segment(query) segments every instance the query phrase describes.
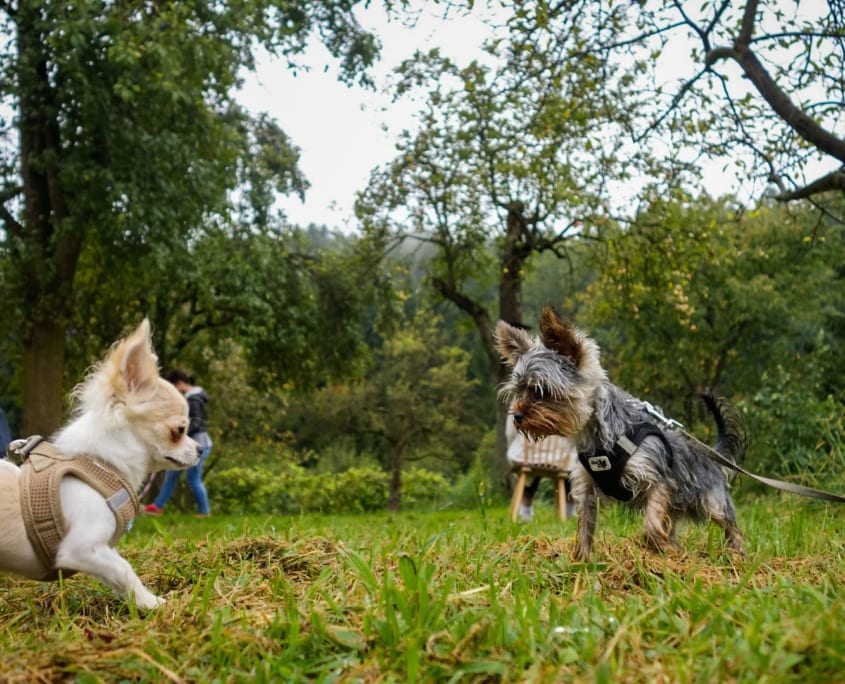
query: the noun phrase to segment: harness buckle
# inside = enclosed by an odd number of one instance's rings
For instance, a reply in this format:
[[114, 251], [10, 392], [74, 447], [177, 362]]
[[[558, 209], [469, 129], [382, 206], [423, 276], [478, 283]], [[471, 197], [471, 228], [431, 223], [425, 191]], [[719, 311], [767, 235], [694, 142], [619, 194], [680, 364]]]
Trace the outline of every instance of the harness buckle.
[[643, 407], [646, 413], [647, 413], [657, 420], [665, 429], [683, 429], [683, 424], [676, 420], [668, 418], [655, 406], [648, 402], [643, 402]]

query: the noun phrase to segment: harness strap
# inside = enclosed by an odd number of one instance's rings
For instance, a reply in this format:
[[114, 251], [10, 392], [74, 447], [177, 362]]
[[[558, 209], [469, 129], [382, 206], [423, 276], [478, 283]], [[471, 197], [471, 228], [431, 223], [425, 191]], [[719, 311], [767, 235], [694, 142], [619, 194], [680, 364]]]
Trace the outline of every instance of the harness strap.
[[16, 452], [25, 459], [21, 466], [20, 489], [22, 514], [28, 536], [39, 558], [50, 571], [45, 579], [57, 579], [58, 573], [54, 567], [56, 551], [67, 530], [67, 525], [61, 508], [60, 485], [62, 479], [67, 476], [76, 477], [95, 489], [104, 497], [116, 520], [116, 530], [109, 543], [112, 547], [128, 529], [140, 510], [140, 503], [132, 488], [115, 469], [88, 456], [67, 456], [39, 436], [29, 438]]
[[623, 484], [622, 477], [626, 463], [646, 438], [652, 436], [657, 437], [665, 444], [668, 454], [668, 459], [671, 467], [673, 456], [672, 448], [662, 430], [652, 423], [646, 421], [632, 424], [629, 428], [613, 445], [610, 451], [599, 447], [593, 452], [579, 452], [578, 459], [592, 477], [598, 487], [608, 496], [621, 501], [631, 501], [635, 494]]

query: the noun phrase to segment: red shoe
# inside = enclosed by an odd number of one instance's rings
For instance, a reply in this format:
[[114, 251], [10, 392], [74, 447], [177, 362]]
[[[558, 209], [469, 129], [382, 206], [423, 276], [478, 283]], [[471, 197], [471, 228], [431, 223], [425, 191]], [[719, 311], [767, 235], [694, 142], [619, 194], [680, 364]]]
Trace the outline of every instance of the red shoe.
[[154, 515], [159, 516], [163, 514], [163, 509], [158, 507], [153, 503], [149, 503], [144, 509], [145, 514]]

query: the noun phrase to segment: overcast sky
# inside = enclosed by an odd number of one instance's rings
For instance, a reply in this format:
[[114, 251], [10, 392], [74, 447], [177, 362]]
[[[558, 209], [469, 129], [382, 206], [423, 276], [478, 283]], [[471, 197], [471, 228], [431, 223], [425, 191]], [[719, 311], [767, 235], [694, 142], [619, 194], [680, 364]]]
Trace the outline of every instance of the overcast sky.
[[[349, 87], [337, 80], [338, 65], [316, 39], [300, 62], [312, 66], [309, 71], [292, 72], [283, 60], [264, 59], [256, 73], [247, 75], [239, 98], [252, 111], [270, 113], [301, 151], [300, 166], [311, 184], [304, 203], [295, 197], [284, 198], [281, 205], [291, 223], [303, 226], [313, 223], [349, 231], [358, 229], [353, 217], [354, 194], [366, 186], [371, 170], [378, 165], [388, 163], [395, 155], [395, 142], [403, 129], [413, 128], [417, 105], [407, 100], [394, 104], [386, 92], [373, 92], [358, 86]], [[429, 3], [412, 26], [395, 20], [387, 23], [384, 10], [375, 4], [357, 13], [360, 23], [377, 35], [382, 44], [381, 58], [373, 71], [376, 83], [381, 86], [396, 66], [418, 49], [425, 50], [435, 46], [462, 66], [474, 59], [484, 59], [480, 45], [493, 32], [485, 21], [486, 3], [476, 3], [472, 10], [460, 12], [453, 8], [448, 19], [442, 18], [443, 6]], [[724, 161], [703, 166], [704, 186], [713, 195], [733, 193], [745, 199], [758, 195], [762, 188], [738, 181], [732, 169], [723, 170]], [[673, 45], [674, 55], [667, 50], [663, 58], [675, 77], [682, 75], [690, 58], [687, 44], [680, 42]], [[821, 167], [831, 166], [827, 159]]]
[[[304, 204], [296, 197], [284, 199], [282, 206], [290, 221], [300, 225], [315, 223], [352, 231], [356, 228], [352, 215], [355, 193], [365, 187], [372, 169], [391, 160], [395, 155], [394, 143], [401, 131], [412, 126], [416, 108], [409, 102], [392, 103], [386, 94], [366, 90], [359, 86], [348, 87], [337, 80], [338, 68], [321, 44], [315, 41], [301, 62], [312, 65], [311, 71], [294, 73], [281, 61], [264, 60], [256, 74], [248, 74], [239, 99], [250, 109], [270, 113], [301, 151], [300, 166], [311, 184]], [[374, 71], [376, 84], [382, 84], [392, 69], [418, 49], [426, 50], [437, 45], [447, 55], [464, 63], [481, 55], [480, 45], [491, 30], [483, 21], [484, 8], [477, 7], [468, 13], [454, 14], [444, 21], [437, 7], [423, 12], [414, 26], [386, 21], [383, 8], [372, 7], [357, 13], [361, 24], [376, 33], [382, 43], [382, 56]]]

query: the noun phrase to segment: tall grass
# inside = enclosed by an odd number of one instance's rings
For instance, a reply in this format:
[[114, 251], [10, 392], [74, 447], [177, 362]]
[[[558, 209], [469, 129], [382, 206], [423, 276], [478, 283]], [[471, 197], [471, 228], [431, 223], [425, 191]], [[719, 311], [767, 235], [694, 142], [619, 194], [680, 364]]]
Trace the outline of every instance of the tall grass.
[[743, 558], [726, 552], [718, 531], [704, 525], [683, 528], [680, 550], [663, 555], [648, 553], [639, 543], [640, 518], [613, 507], [601, 510], [594, 562], [575, 565], [568, 559], [576, 522], [559, 523], [548, 506], [538, 509], [534, 523], [512, 525], [505, 509], [481, 497], [475, 511], [287, 517], [214, 517], [203, 521], [186, 516], [140, 519], [120, 547], [145, 582], [169, 601], [162, 609], [143, 615], [108, 594], [95, 580], [78, 575], [58, 584], [35, 583], [9, 578], [0, 579], [0, 680], [7, 682], [69, 681], [278, 682], [585, 681], [608, 682], [796, 682], [845, 680], [845, 577], [845, 508], [774, 494], [737, 502], [749, 552]]

